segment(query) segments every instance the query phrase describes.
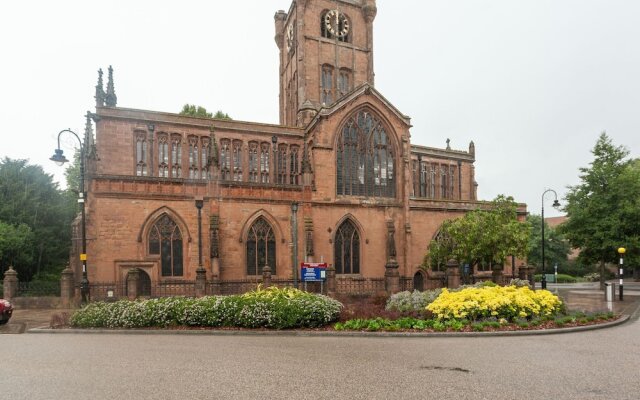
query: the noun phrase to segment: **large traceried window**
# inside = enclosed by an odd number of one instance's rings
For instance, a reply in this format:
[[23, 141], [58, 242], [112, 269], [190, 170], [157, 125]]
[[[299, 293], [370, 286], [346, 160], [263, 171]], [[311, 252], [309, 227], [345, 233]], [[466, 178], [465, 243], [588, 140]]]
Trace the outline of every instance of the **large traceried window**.
[[247, 269], [247, 275], [260, 275], [265, 265], [269, 265], [272, 274], [276, 274], [276, 245], [275, 236], [272, 227], [263, 217], [259, 217], [251, 226], [248, 233], [246, 245]]
[[342, 130], [338, 144], [336, 164], [337, 168], [337, 195], [344, 195], [386, 197], [395, 197], [395, 179], [394, 175], [395, 159], [389, 138], [379, 119], [366, 110], [362, 110], [348, 120]]
[[331, 105], [334, 100], [334, 70], [333, 66], [324, 64], [322, 67], [321, 75], [321, 103], [327, 106]]
[[358, 232], [354, 223], [347, 218], [340, 226], [336, 232], [334, 247], [334, 262], [337, 275], [338, 274], [360, 274], [360, 241]]
[[170, 277], [173, 276], [183, 276], [183, 249], [182, 236], [178, 226], [167, 214], [163, 214], [151, 228], [149, 234], [148, 247], [148, 251], [150, 255], [160, 255], [161, 275]]
[[142, 131], [136, 133], [136, 176], [147, 176], [148, 172], [147, 161], [147, 147], [146, 132]]

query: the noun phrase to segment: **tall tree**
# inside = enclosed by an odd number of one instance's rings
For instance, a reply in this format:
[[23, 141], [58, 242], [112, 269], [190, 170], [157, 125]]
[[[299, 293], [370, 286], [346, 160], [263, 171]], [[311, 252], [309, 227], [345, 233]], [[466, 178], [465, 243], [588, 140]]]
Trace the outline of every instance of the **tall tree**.
[[[571, 246], [563, 235], [555, 228], [550, 227], [545, 221], [545, 264], [550, 267], [557, 263], [561, 268], [566, 266], [568, 261], [568, 256], [571, 250]], [[530, 225], [531, 233], [529, 241], [529, 250], [527, 256], [527, 260], [533, 265], [538, 266], [542, 266], [541, 237], [541, 227], [542, 219], [540, 215], [536, 215], [530, 214], [527, 218], [527, 223]]]
[[604, 287], [604, 269], [607, 262], [616, 263], [618, 259], [617, 248], [626, 247], [630, 249], [632, 254], [638, 250], [640, 225], [635, 221], [628, 218], [638, 218], [638, 197], [640, 197], [640, 184], [633, 180], [639, 178], [637, 164], [627, 159], [628, 151], [622, 146], [616, 146], [604, 131], [598, 139], [592, 151], [594, 158], [589, 167], [580, 168], [580, 184], [570, 187], [566, 199], [565, 210], [569, 220], [563, 225], [562, 230], [573, 246], [581, 249], [579, 257], [584, 263], [600, 263], [601, 286]]
[[442, 224], [438, 237], [430, 242], [428, 254], [425, 258], [425, 264], [434, 265], [444, 263], [452, 257], [460, 263], [467, 263], [471, 265], [483, 263], [490, 265], [503, 265], [508, 256], [524, 257], [527, 252], [530, 230], [528, 224], [518, 221], [517, 216], [517, 206], [512, 197], [507, 197], [500, 195], [490, 203], [486, 209], [480, 209], [469, 212], [460, 218], [446, 221]]
[[35, 274], [44, 270], [61, 270], [68, 260], [70, 241], [70, 222], [73, 215], [73, 211], [66, 197], [53, 181], [51, 175], [46, 174], [40, 166], [29, 165], [26, 160], [14, 160], [5, 158], [0, 161], [0, 220], [3, 224], [12, 226], [16, 230], [20, 231], [20, 226], [24, 225], [30, 229], [33, 237], [20, 264], [14, 265], [20, 275], [20, 279], [29, 280]]

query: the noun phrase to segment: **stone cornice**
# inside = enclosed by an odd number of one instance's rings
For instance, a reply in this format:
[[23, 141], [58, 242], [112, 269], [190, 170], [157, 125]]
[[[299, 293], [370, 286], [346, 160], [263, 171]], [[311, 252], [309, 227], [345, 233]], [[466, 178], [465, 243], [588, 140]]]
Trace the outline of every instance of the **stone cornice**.
[[455, 160], [460, 160], [467, 161], [472, 163], [475, 162], [475, 157], [468, 152], [464, 151], [456, 150], [451, 150], [429, 147], [417, 145], [411, 145], [411, 150], [412, 154], [435, 157], [440, 158], [445, 158]]
[[112, 119], [127, 120], [139, 122], [146, 124], [167, 124], [171, 125], [203, 129], [210, 129], [213, 125], [214, 131], [221, 130], [228, 131], [247, 132], [272, 135], [275, 134], [302, 138], [304, 133], [304, 129], [280, 125], [249, 122], [243, 121], [206, 118], [187, 116], [178, 114], [116, 107], [99, 107], [95, 110], [100, 119]]

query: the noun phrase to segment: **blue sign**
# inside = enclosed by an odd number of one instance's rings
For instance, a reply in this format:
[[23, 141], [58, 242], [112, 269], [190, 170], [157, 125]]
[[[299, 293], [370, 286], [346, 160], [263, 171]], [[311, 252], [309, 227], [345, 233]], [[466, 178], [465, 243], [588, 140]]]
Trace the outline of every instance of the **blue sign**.
[[321, 282], [326, 280], [326, 271], [327, 263], [302, 263], [301, 268], [301, 273], [300, 277], [302, 282], [312, 282], [319, 281]]

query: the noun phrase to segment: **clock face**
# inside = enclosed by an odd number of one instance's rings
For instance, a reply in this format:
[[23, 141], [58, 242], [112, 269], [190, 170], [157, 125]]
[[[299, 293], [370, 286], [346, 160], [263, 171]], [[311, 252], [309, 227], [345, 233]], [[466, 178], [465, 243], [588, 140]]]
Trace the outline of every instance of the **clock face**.
[[349, 22], [346, 16], [342, 13], [337, 10], [329, 10], [325, 15], [324, 21], [327, 31], [333, 35], [337, 37], [342, 38], [346, 36], [349, 32]]
[[293, 23], [292, 23], [287, 27], [286, 32], [286, 43], [287, 49], [290, 53], [293, 50], [295, 42], [295, 35]]

